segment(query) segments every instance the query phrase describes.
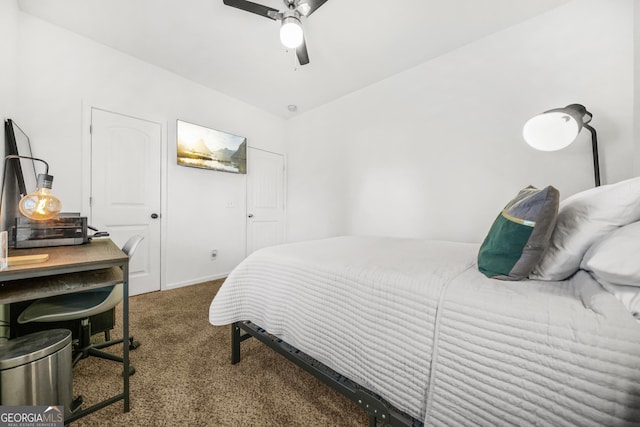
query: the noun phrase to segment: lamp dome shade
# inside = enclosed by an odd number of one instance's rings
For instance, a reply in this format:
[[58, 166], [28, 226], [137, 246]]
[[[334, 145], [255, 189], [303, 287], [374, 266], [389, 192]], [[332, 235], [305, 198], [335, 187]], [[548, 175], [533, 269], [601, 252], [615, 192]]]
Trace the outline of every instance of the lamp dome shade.
[[288, 48], [296, 48], [302, 44], [303, 40], [303, 32], [301, 24], [298, 18], [294, 16], [285, 17], [282, 21], [282, 25], [280, 29], [280, 38], [283, 45]]
[[523, 129], [523, 136], [527, 144], [538, 150], [545, 151], [554, 151], [562, 149], [571, 144], [576, 138], [582, 127], [582, 121], [578, 122], [575, 116], [564, 111], [549, 111], [533, 117], [526, 123]]

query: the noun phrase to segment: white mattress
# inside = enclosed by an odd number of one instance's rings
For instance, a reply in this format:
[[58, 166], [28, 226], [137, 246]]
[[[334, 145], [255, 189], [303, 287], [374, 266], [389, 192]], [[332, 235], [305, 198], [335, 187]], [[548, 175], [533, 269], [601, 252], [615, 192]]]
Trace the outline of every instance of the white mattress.
[[386, 238], [342, 237], [266, 248], [252, 254], [231, 273], [210, 305], [210, 322], [217, 326], [247, 319], [381, 396], [400, 409], [430, 425], [640, 425], [640, 326], [618, 301], [583, 272], [566, 282], [505, 282], [485, 278], [475, 267], [478, 245], [436, 241]]

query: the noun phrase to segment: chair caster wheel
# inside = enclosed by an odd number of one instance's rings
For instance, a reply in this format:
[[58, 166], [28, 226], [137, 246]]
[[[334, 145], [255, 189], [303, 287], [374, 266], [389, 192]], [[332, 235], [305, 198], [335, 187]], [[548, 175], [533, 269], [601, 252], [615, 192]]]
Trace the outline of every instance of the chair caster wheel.
[[[136, 370], [134, 366], [130, 365], [129, 368], [129, 376], [131, 376], [135, 374]], [[124, 377], [124, 372], [123, 375]]]
[[130, 341], [129, 348], [130, 350], [134, 350], [138, 348], [141, 345], [139, 341]]

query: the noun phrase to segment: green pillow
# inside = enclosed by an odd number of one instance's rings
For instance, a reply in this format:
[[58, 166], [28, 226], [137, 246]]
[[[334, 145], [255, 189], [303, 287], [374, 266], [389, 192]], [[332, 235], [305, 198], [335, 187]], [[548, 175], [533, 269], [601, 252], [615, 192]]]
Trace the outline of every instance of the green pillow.
[[559, 199], [559, 191], [550, 185], [542, 190], [529, 186], [519, 192], [517, 196], [505, 206], [494, 222], [479, 250], [478, 257], [478, 269], [488, 277], [504, 280], [521, 280], [527, 278], [541, 258], [550, 241], [558, 213]]

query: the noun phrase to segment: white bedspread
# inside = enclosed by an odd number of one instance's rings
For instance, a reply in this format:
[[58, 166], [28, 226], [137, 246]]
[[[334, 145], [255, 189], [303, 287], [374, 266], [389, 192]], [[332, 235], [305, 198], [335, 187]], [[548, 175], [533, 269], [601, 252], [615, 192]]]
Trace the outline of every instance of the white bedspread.
[[638, 425], [640, 421], [640, 326], [613, 296], [605, 291], [583, 271], [566, 282], [504, 282], [485, 278], [474, 265], [479, 245], [412, 239], [341, 237], [268, 248], [253, 253], [232, 272], [210, 305], [210, 322], [217, 326], [247, 319], [381, 396], [400, 409], [430, 425]]

